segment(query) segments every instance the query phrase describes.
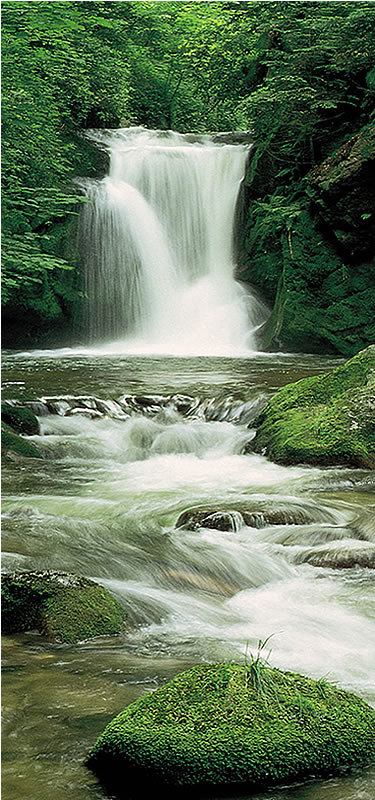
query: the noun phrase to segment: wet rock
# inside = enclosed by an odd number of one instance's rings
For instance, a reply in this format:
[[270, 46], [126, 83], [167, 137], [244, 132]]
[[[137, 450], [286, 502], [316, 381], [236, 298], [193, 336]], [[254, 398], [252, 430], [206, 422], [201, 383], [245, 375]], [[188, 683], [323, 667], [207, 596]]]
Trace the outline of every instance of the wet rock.
[[55, 414], [60, 416], [64, 416], [66, 412], [70, 410], [71, 408], [70, 402], [66, 400], [53, 399], [49, 400], [46, 400], [46, 406], [48, 413]]
[[237, 531], [244, 526], [253, 527], [258, 529], [274, 525], [297, 525], [306, 524], [312, 521], [310, 512], [300, 507], [271, 508], [259, 505], [253, 506], [249, 505], [239, 506], [235, 509], [224, 507], [217, 509], [198, 507], [188, 509], [181, 513], [175, 523], [175, 527], [193, 531], [202, 528], [206, 528], [224, 531]]
[[254, 135], [251, 131], [247, 130], [247, 131], [240, 130], [238, 131], [220, 132], [211, 134], [213, 141], [222, 144], [228, 144], [232, 145], [243, 144], [252, 144], [254, 140]]
[[49, 412], [46, 403], [41, 400], [37, 400], [33, 401], [27, 401], [24, 406], [32, 411], [37, 417], [46, 416], [50, 413]]
[[64, 416], [72, 416], [79, 415], [85, 417], [89, 419], [96, 419], [103, 418], [103, 413], [95, 409], [87, 408], [83, 408], [78, 407], [69, 409]]
[[353, 358], [327, 375], [315, 376], [285, 386], [274, 395], [254, 423], [258, 433], [252, 443], [252, 449], [279, 463], [290, 464], [345, 465], [369, 469], [375, 469], [375, 345], [371, 345]]
[[102, 412], [103, 415], [109, 417], [113, 419], [117, 419], [124, 420], [128, 419], [129, 415], [124, 412], [119, 403], [113, 400], [105, 400], [97, 399], [96, 402], [96, 407], [98, 411]]
[[217, 664], [197, 666], [179, 675], [165, 686], [131, 704], [108, 724], [89, 755], [87, 764], [110, 790], [123, 798], [134, 789], [153, 792], [155, 788], [204, 791], [208, 789], [253, 789], [279, 783], [307, 780], [313, 776], [332, 774], [346, 767], [370, 763], [375, 755], [375, 711], [356, 696], [332, 686], [289, 672], [281, 672], [259, 659], [255, 665]]
[[296, 559], [296, 563], [307, 563], [313, 566], [334, 569], [350, 569], [356, 567], [375, 569], [375, 547], [371, 545], [366, 546], [357, 544], [356, 546], [341, 546], [321, 548], [308, 551], [298, 555]]
[[16, 406], [5, 401], [1, 406], [1, 415], [2, 421], [12, 428], [15, 433], [29, 435], [39, 435], [39, 424], [36, 416], [29, 408], [21, 406]]
[[125, 611], [106, 589], [89, 579], [64, 572], [48, 571], [36, 571], [5, 574], [2, 578], [2, 633], [8, 634], [36, 629], [50, 640], [72, 643], [99, 636], [119, 633], [123, 628], [125, 617]]

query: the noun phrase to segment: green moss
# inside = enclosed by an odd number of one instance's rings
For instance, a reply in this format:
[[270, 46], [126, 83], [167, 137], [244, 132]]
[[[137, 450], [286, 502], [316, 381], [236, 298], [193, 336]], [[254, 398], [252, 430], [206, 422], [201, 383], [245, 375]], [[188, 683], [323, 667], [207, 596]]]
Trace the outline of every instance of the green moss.
[[38, 449], [32, 444], [14, 432], [6, 423], [2, 422], [1, 429], [1, 452], [3, 457], [7, 458], [11, 458], [12, 456], [30, 458], [42, 458], [42, 456]]
[[39, 434], [39, 424], [37, 418], [30, 409], [22, 407], [9, 405], [6, 401], [1, 406], [1, 417], [3, 421], [13, 429], [16, 433], [30, 435], [35, 435]]
[[323, 209], [320, 217], [316, 209], [312, 210], [304, 196], [301, 200], [301, 211], [288, 221], [288, 227], [278, 225], [278, 216], [273, 217], [267, 210], [270, 204], [258, 204], [257, 214], [253, 215], [250, 208], [248, 227], [243, 248], [247, 254], [243, 259], [246, 266], [240, 276], [254, 285], [272, 307], [272, 313], [262, 332], [262, 342], [265, 347], [280, 347], [285, 350], [309, 352], [337, 352], [350, 357], [374, 341], [375, 335], [375, 277], [374, 260], [363, 259], [363, 263], [353, 263], [347, 254], [341, 252], [325, 225], [325, 214]]
[[4, 575], [2, 579], [2, 633], [12, 633], [34, 629], [38, 630], [49, 639], [71, 643], [101, 635], [117, 634], [121, 631], [124, 625], [125, 613], [123, 607], [112, 597], [108, 591], [98, 584], [85, 578], [67, 573], [50, 571], [46, 572], [29, 572]]
[[132, 703], [109, 724], [96, 743], [88, 758], [88, 766], [122, 796], [133, 778], [139, 787], [141, 782], [171, 786], [187, 787], [193, 785], [223, 787], [233, 785], [254, 786], [306, 779], [310, 776], [336, 772], [340, 767], [368, 763], [375, 757], [375, 739], [374, 734], [375, 712], [357, 697], [333, 687], [290, 672], [282, 672], [256, 660], [249, 665], [219, 664], [199, 666], [179, 675], [163, 688]]
[[375, 469], [375, 346], [371, 346], [327, 375], [312, 377], [287, 385], [276, 393], [254, 423], [258, 432], [252, 446], [256, 452], [265, 452], [271, 459], [281, 463], [344, 464]]

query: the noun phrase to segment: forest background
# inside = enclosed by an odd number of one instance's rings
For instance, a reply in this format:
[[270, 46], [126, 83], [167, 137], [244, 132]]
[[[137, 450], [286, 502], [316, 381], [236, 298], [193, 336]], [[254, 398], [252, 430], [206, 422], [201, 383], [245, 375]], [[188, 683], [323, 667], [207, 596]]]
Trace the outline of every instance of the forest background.
[[[280, 340], [301, 349], [325, 349], [351, 354], [375, 339], [374, 198], [374, 180], [375, 8], [373, 2], [43, 2], [2, 2], [3, 87], [3, 314], [6, 346], [45, 337], [62, 341], [84, 299], [80, 259], [73, 235], [82, 198], [72, 182], [75, 175], [100, 176], [106, 172], [103, 157], [83, 136], [85, 129], [136, 125], [187, 132], [251, 130], [256, 145], [246, 178], [246, 198], [239, 259], [242, 278], [252, 282], [274, 310], [265, 335], [271, 345]], [[349, 201], [343, 212], [337, 202], [343, 163], [355, 155], [356, 166], [349, 176]], [[340, 225], [335, 217], [335, 206], [347, 221]]]

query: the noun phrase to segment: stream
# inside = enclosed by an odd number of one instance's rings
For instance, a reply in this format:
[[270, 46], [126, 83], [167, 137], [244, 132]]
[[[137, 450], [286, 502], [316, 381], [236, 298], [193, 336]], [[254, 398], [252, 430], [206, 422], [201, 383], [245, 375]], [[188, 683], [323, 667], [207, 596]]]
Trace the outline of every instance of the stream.
[[[374, 474], [363, 470], [276, 465], [259, 455], [244, 452], [253, 435], [252, 421], [269, 396], [283, 384], [335, 368], [343, 359], [321, 356], [255, 353], [247, 357], [175, 357], [110, 354], [70, 349], [3, 354], [3, 398], [36, 401], [42, 434], [33, 437], [46, 458], [8, 463], [3, 470], [3, 570], [59, 569], [85, 575], [105, 585], [128, 610], [128, 627], [124, 634], [70, 645], [52, 644], [33, 632], [3, 637], [3, 789], [6, 800], [103, 800], [108, 797], [82, 762], [108, 721], [132, 700], [164, 684], [178, 673], [198, 663], [233, 660], [242, 663], [270, 635], [271, 665], [333, 680], [375, 706], [374, 668], [375, 656], [373, 570], [363, 567], [337, 568], [336, 558], [353, 551], [373, 555], [375, 544]], [[252, 796], [253, 800], [370, 800], [375, 796], [375, 768]], [[225, 531], [202, 527], [192, 531], [176, 526], [177, 516], [192, 506], [235, 509], [247, 504], [265, 515], [268, 509], [279, 509], [285, 515], [281, 525], [260, 521], [261, 527], [246, 526], [240, 515], [233, 515], [233, 530]], [[327, 566], [317, 566], [320, 557]]]

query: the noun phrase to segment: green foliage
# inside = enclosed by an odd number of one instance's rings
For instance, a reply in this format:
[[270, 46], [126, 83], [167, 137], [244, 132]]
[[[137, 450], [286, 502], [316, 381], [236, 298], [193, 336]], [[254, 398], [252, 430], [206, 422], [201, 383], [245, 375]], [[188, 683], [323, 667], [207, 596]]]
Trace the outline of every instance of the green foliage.
[[[100, 2], [94, 13], [90, 3], [4, 3], [2, 20], [3, 74], [3, 303], [19, 302], [19, 289], [23, 290], [23, 309], [29, 305], [28, 298], [41, 299], [39, 311], [43, 317], [46, 298], [53, 296], [53, 286], [62, 271], [73, 267], [65, 259], [48, 252], [48, 237], [51, 227], [77, 213], [77, 205], [83, 200], [66, 186], [73, 176], [76, 157], [76, 144], [73, 140], [74, 133], [88, 122], [90, 114], [102, 124], [117, 124], [127, 102], [126, 68], [120, 55], [112, 45], [116, 36], [113, 23], [98, 14], [106, 13]], [[46, 310], [46, 317], [60, 316], [61, 309], [56, 298]]]
[[255, 5], [262, 9], [256, 26], [260, 34], [257, 45], [258, 52], [254, 71], [255, 79], [253, 87], [240, 106], [241, 113], [248, 126], [253, 128], [259, 147], [257, 158], [267, 165], [270, 187], [284, 186], [286, 176], [293, 180], [300, 178], [325, 153], [337, 136], [337, 127], [340, 122], [340, 136], [350, 131], [354, 120], [359, 125], [367, 120], [371, 83], [371, 75], [375, 54], [375, 11], [371, 3], [334, 2], [330, 3], [282, 3], [248, 4], [249, 8], [243, 11], [243, 24], [254, 26], [253, 14]]
[[131, 704], [109, 724], [98, 740], [88, 758], [88, 765], [101, 779], [123, 795], [124, 780], [128, 790], [133, 784], [137, 787], [158, 785], [183, 788], [191, 786], [224, 788], [233, 784], [251, 787], [306, 779], [313, 774], [320, 775], [337, 771], [342, 767], [369, 762], [375, 754], [375, 743], [373, 735], [374, 711], [355, 696], [325, 684], [323, 692], [321, 684], [297, 674], [280, 671], [258, 662], [257, 668], [261, 668], [263, 681], [272, 686], [272, 692], [260, 692], [258, 683], [249, 679], [249, 667], [232, 664], [216, 664], [199, 666], [179, 675], [167, 685]]
[[[95, 177], [99, 161], [79, 134], [85, 128], [143, 124], [150, 127], [192, 131], [253, 129], [257, 145], [249, 177], [252, 204], [246, 248], [253, 275], [268, 299], [274, 299], [282, 267], [280, 261], [282, 237], [293, 234], [301, 212], [308, 205], [302, 180], [312, 167], [370, 119], [374, 93], [374, 32], [375, 10], [370, 2], [250, 2], [83, 2], [4, 2], [2, 20], [3, 73], [3, 298], [8, 316], [34, 320], [57, 321], [70, 312], [73, 300], [80, 300], [79, 257], [69, 249], [59, 248], [54, 232], [57, 226], [70, 228], [83, 198], [71, 191], [71, 177], [82, 172]], [[262, 281], [257, 264], [260, 255], [265, 259]], [[73, 268], [72, 278], [63, 276]], [[372, 209], [361, 209], [362, 217]]]

